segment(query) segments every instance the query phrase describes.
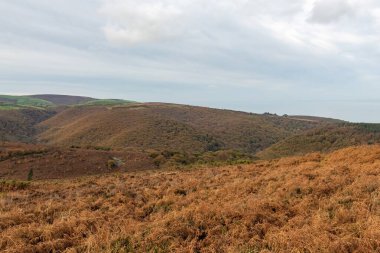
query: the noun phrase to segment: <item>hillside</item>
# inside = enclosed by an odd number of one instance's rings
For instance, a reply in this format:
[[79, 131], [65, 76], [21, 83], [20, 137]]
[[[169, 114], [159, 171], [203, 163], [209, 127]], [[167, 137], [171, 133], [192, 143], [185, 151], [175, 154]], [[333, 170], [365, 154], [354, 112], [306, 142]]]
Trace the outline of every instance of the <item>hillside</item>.
[[32, 109], [50, 109], [63, 106], [114, 106], [130, 104], [131, 103], [136, 103], [133, 101], [118, 99], [99, 99], [87, 97], [79, 96], [61, 95], [46, 94], [42, 95], [28, 95], [22, 96], [0, 95], [0, 110]]
[[53, 116], [55, 113], [54, 111], [35, 109], [22, 109], [18, 110], [0, 110], [0, 141], [10, 141], [33, 142], [37, 133], [36, 125], [41, 122]]
[[153, 159], [146, 154], [134, 151], [123, 151], [123, 152], [103, 150], [95, 148], [83, 149], [72, 148], [68, 149], [18, 143], [3, 143], [0, 147], [0, 179], [21, 180], [26, 180], [31, 170], [33, 172], [32, 180], [67, 178], [73, 178], [82, 176], [95, 175], [119, 172], [148, 170], [157, 168], [153, 161]]
[[196, 152], [201, 152], [231, 149], [253, 154], [285, 138], [303, 131], [317, 127], [324, 123], [291, 119], [284, 117], [248, 113], [191, 106], [168, 104], [146, 103], [112, 107], [76, 107], [70, 108], [41, 123], [40, 126], [43, 131], [39, 136], [39, 140], [50, 145], [71, 146], [99, 146], [115, 148], [129, 148]]
[[30, 97], [26, 96], [18, 96], [0, 95], [0, 110], [4, 110], [25, 109], [44, 109], [55, 105], [52, 102], [37, 98]]
[[58, 95], [50, 94], [43, 94], [41, 95], [32, 95], [28, 96], [28, 97], [40, 99], [51, 102], [52, 104], [57, 105], [72, 105], [85, 103], [95, 100], [94, 98], [79, 96]]
[[195, 252], [367, 252], [380, 252], [380, 145], [345, 149], [329, 154], [315, 154], [248, 165], [183, 171], [149, 171], [84, 178], [73, 180], [47, 181], [27, 183], [2, 181], [0, 188], [0, 252], [40, 252]]
[[300, 155], [312, 152], [328, 152], [351, 146], [380, 143], [380, 124], [363, 124], [343, 123], [339, 124], [329, 125], [314, 129], [291, 137], [281, 141], [273, 145], [267, 149], [257, 154], [259, 158], [270, 159], [287, 156]]

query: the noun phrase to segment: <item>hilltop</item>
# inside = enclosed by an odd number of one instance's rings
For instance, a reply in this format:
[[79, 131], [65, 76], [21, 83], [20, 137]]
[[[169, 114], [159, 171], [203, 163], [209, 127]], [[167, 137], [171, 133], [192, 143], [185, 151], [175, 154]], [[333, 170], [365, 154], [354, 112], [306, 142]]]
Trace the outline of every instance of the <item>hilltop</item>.
[[28, 183], [0, 181], [0, 189], [3, 193], [0, 197], [0, 252], [23, 252], [27, 249], [32, 252], [244, 252], [379, 252], [380, 246], [380, 184], [380, 145], [344, 149], [330, 154], [316, 153], [301, 157], [288, 158], [277, 161], [266, 161], [248, 165], [175, 171], [166, 170], [137, 172], [81, 178], [74, 180], [45, 181]]
[[81, 104], [86, 103], [91, 101], [95, 101], [96, 99], [90, 97], [76, 96], [62, 95], [46, 94], [43, 94], [39, 95], [31, 95], [27, 97], [34, 98], [35, 98], [47, 101], [55, 105], [70, 105]]
[[0, 110], [30, 109], [53, 109], [60, 106], [86, 106], [101, 105], [105, 106], [110, 105], [122, 105], [127, 104], [133, 102], [128, 100], [116, 99], [99, 99], [87, 97], [80, 96], [60, 95], [46, 94], [44, 95], [28, 95], [22, 96], [0, 95]]

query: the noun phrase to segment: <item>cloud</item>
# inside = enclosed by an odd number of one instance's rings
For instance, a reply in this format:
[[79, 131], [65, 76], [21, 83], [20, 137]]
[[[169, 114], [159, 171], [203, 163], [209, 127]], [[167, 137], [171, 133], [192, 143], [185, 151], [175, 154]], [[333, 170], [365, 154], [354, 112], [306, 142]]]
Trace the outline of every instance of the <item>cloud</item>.
[[99, 11], [103, 15], [107, 17], [108, 23], [103, 29], [108, 40], [117, 44], [122, 43], [135, 44], [145, 42], [150, 42], [175, 36], [178, 32], [178, 19], [180, 19], [182, 12], [181, 6], [178, 5], [169, 1], [159, 1], [145, 0], [141, 1], [127, 0], [113, 0], [111, 1], [106, 1]]
[[348, 0], [317, 0], [314, 5], [311, 16], [309, 20], [311, 22], [320, 23], [325, 24], [337, 21], [344, 17], [348, 17], [354, 15], [355, 11], [353, 7]]
[[[292, 103], [300, 99], [306, 100], [375, 98], [380, 92], [378, 69], [380, 62], [380, 3], [376, 0], [209, 0], [56, 0], [53, 5], [52, 0], [14, 0], [0, 2], [0, 92], [10, 92], [17, 87], [17, 92], [49, 89], [67, 93], [88, 91], [93, 96], [122, 96], [136, 100], [154, 100], [237, 108], [239, 104], [244, 104], [246, 110], [256, 111], [258, 103], [266, 106]], [[278, 111], [285, 108], [277, 107]]]

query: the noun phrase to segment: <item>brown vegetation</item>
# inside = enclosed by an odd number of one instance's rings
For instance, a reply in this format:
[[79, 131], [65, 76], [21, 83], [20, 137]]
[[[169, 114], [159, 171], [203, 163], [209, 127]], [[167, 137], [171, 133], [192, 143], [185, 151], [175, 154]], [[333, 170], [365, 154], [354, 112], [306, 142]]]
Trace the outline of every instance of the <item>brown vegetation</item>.
[[172, 150], [178, 152], [203, 152], [221, 150], [236, 150], [252, 154], [296, 133], [319, 126], [325, 123], [292, 119], [273, 115], [261, 115], [232, 111], [190, 106], [166, 104], [131, 104], [133, 105], [108, 108], [104, 107], [78, 107], [67, 109], [39, 125], [44, 130], [39, 137], [40, 141], [50, 144], [68, 146], [74, 145], [81, 146], [106, 146], [116, 148], [136, 148], [143, 149]]
[[263, 151], [258, 153], [257, 156], [264, 159], [270, 159], [288, 156], [301, 155], [313, 152], [329, 152], [347, 147], [353, 146], [375, 144], [380, 143], [380, 124], [367, 124], [344, 123], [340, 124], [333, 124], [320, 127], [292, 136], [273, 145]]
[[6, 188], [0, 196], [0, 251], [7, 252], [215, 252], [380, 252], [380, 146], [364, 146], [341, 150], [331, 154], [312, 154], [302, 157], [285, 158], [277, 161], [266, 161], [248, 165], [178, 171], [148, 171], [92, 177], [70, 180], [33, 182], [25, 188]]
[[0, 110], [0, 141], [17, 141], [30, 142], [34, 140], [34, 137], [37, 133], [36, 125], [54, 115], [55, 112], [46, 110], [24, 109], [20, 110]]
[[154, 169], [156, 166], [152, 158], [147, 154], [135, 151], [111, 151], [101, 147], [88, 147], [87, 149], [50, 147], [41, 145], [35, 145], [16, 143], [3, 143], [0, 147], [0, 179], [10, 179], [27, 180], [32, 170], [32, 179], [37, 180], [42, 179], [71, 178], [81, 176], [109, 173], [142, 170]]

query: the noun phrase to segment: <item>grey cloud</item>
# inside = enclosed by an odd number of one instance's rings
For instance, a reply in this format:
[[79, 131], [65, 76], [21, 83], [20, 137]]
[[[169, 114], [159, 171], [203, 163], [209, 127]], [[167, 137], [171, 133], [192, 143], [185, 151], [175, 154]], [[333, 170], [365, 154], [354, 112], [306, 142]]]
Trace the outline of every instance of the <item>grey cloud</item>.
[[317, 0], [314, 5], [311, 16], [309, 19], [310, 22], [326, 24], [338, 21], [341, 18], [347, 16], [352, 16], [355, 12], [353, 8], [347, 0]]
[[[379, 57], [375, 52], [380, 52], [377, 39], [380, 35], [375, 16], [367, 10], [375, 10], [380, 4], [373, 0], [360, 0], [361, 5], [353, 17], [349, 8], [357, 9], [359, 0], [351, 0], [346, 10], [336, 0], [323, 3], [303, 0], [254, 1], [238, 0], [154, 0], [55, 0], [53, 5], [52, 0], [7, 0], [0, 3], [0, 92], [57, 93], [67, 93], [106, 97], [121, 97], [143, 101], [163, 101], [258, 111], [265, 111], [297, 113], [297, 109], [303, 108], [298, 100], [375, 99], [380, 92], [378, 71]], [[316, 106], [305, 106], [301, 113], [326, 114]], [[356, 111], [350, 116], [351, 106], [345, 113], [343, 104], [341, 115], [356, 120], [359, 116]], [[308, 22], [311, 14], [316, 20]], [[283, 106], [292, 103], [298, 106]]]

